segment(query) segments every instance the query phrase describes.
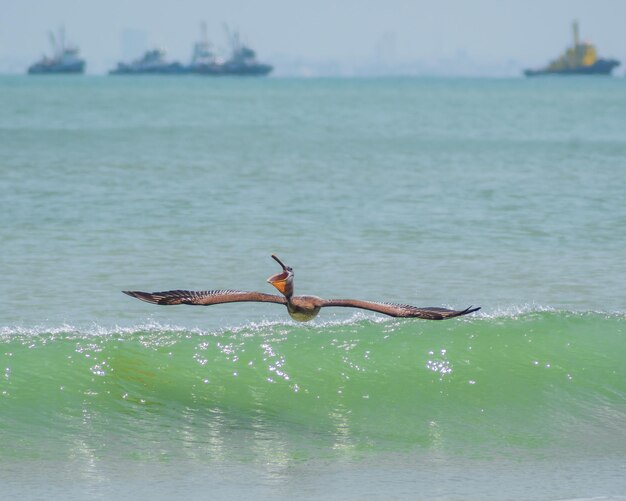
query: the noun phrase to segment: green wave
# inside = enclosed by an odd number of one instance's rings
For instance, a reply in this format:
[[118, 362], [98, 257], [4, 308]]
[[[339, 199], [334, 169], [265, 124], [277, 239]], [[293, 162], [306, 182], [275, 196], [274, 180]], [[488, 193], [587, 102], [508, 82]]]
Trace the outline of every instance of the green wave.
[[626, 370], [624, 366], [626, 319], [622, 314], [532, 312], [498, 317], [477, 317], [444, 322], [359, 320], [310, 326], [269, 323], [211, 332], [155, 325], [124, 329], [26, 329], [4, 328], [0, 333], [0, 458], [23, 456], [43, 457], [72, 454], [84, 449], [93, 453], [151, 456], [184, 454], [204, 448], [207, 453], [235, 458], [268, 445], [289, 455], [307, 455], [314, 451], [404, 450], [416, 447], [444, 450], [539, 449], [546, 447], [616, 453], [626, 449]]

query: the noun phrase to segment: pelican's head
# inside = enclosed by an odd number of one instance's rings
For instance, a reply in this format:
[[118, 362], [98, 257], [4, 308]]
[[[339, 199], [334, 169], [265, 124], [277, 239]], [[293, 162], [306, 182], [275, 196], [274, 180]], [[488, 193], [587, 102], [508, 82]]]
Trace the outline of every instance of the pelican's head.
[[283, 271], [277, 274], [270, 276], [266, 281], [279, 290], [284, 296], [288, 298], [292, 296], [293, 292], [293, 283], [294, 273], [292, 268], [284, 265], [276, 255], [272, 254], [272, 258], [282, 267]]

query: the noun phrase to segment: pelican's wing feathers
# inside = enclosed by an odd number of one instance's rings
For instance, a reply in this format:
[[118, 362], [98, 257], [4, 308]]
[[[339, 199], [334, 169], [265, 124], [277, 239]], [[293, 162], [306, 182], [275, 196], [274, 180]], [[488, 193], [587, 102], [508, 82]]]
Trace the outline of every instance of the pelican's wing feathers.
[[325, 300], [322, 306], [349, 307], [360, 308], [388, 315], [393, 317], [418, 318], [433, 320], [441, 320], [465, 315], [480, 310], [480, 307], [471, 308], [471, 306], [463, 310], [454, 310], [436, 307], [423, 307], [419, 308], [410, 305], [347, 299], [332, 299]]
[[179, 304], [198, 305], [208, 305], [237, 302], [266, 302], [282, 304], [286, 304], [286, 299], [281, 296], [257, 292], [252, 292], [233, 290], [219, 290], [199, 291], [177, 290], [169, 290], [171, 291], [154, 292], [150, 293], [138, 291], [121, 291], [128, 295], [147, 302], [162, 305], [175, 305]]

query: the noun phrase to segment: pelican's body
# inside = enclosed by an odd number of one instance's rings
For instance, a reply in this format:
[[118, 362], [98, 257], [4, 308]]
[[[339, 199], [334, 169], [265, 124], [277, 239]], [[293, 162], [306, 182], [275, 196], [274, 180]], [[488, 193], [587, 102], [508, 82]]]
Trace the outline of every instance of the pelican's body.
[[234, 290], [220, 290], [198, 291], [177, 290], [149, 293], [137, 291], [122, 291], [127, 294], [147, 302], [162, 305], [187, 304], [192, 305], [209, 305], [236, 302], [264, 302], [282, 304], [286, 305], [288, 312], [292, 319], [301, 322], [309, 321], [315, 318], [322, 307], [351, 307], [369, 310], [395, 317], [418, 318], [433, 320], [440, 320], [465, 315], [481, 309], [469, 307], [463, 310], [453, 310], [435, 307], [418, 308], [413, 306], [401, 304], [345, 299], [333, 299], [327, 300], [316, 296], [306, 295], [293, 295], [294, 288], [293, 284], [294, 274], [293, 269], [283, 264], [276, 256], [271, 256], [281, 265], [283, 271], [268, 278], [267, 282], [281, 292], [282, 296], [257, 292], [250, 292]]
[[316, 296], [302, 295], [304, 296], [292, 296], [291, 300], [287, 303], [288, 312], [292, 319], [301, 322], [309, 321], [315, 318], [318, 314], [323, 305], [323, 300]]

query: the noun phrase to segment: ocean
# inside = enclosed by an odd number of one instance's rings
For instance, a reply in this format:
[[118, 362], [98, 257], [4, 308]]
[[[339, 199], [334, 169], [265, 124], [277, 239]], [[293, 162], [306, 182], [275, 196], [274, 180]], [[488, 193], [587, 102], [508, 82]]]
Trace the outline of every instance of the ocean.
[[[0, 499], [259, 499], [626, 500], [626, 84], [619, 78], [475, 79], [405, 78], [355, 79], [214, 79], [198, 77], [0, 76], [0, 238], [2, 252], [0, 290]], [[314, 322], [293, 322], [282, 305], [247, 303], [203, 307], [151, 305], [121, 294], [121, 290], [234, 289], [274, 292], [265, 279], [279, 270], [272, 253], [294, 268], [296, 293], [458, 308], [482, 306], [476, 314], [440, 322], [391, 318], [360, 310], [324, 308]]]

